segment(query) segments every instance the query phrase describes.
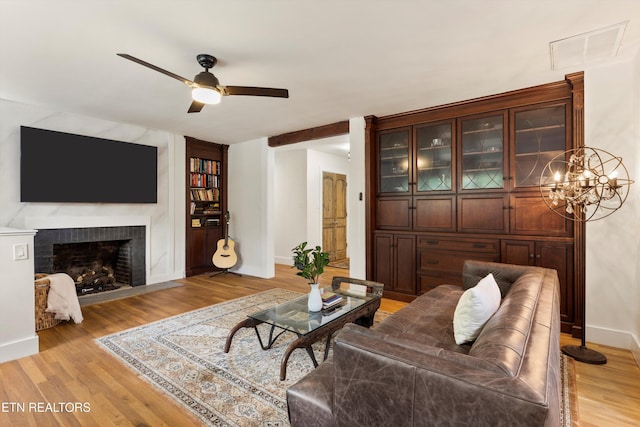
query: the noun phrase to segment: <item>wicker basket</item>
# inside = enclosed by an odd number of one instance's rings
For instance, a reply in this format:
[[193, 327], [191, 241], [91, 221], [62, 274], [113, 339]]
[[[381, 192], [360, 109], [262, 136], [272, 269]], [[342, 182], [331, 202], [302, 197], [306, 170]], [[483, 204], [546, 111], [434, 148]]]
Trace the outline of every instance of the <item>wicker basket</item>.
[[35, 276], [35, 319], [36, 331], [37, 331], [53, 327], [59, 324], [62, 320], [56, 319], [54, 313], [50, 313], [45, 311], [47, 307], [48, 297], [48, 293], [50, 285], [50, 281], [46, 278], [47, 274], [41, 274], [37, 273]]

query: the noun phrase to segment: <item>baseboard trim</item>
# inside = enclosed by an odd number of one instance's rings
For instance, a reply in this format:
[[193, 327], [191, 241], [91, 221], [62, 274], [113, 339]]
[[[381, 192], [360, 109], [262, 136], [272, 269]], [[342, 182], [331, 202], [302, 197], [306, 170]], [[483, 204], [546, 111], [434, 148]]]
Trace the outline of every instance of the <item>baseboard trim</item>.
[[2, 363], [28, 356], [39, 353], [39, 339], [38, 335], [34, 333], [34, 336], [20, 340], [0, 345], [0, 363]]
[[284, 257], [276, 256], [274, 258], [275, 260], [275, 264], [279, 264], [292, 265], [292, 258], [290, 257]]
[[632, 334], [626, 331], [615, 330], [611, 329], [596, 327], [587, 325], [586, 332], [586, 341], [598, 344], [631, 350], [632, 342], [634, 340]]
[[[177, 271], [169, 274], [157, 275], [149, 277], [146, 283], [148, 285], [165, 282], [185, 278], [185, 271]], [[213, 272], [213, 266], [212, 269]]]

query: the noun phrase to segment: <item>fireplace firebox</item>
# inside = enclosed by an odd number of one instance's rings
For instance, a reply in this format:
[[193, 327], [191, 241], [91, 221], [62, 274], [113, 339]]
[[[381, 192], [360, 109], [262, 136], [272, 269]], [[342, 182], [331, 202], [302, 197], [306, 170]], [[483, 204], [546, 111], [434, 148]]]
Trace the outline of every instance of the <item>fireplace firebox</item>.
[[75, 282], [77, 294], [81, 295], [112, 290], [126, 285], [135, 286], [146, 285], [145, 250], [145, 226], [121, 226], [115, 227], [70, 228], [58, 229], [40, 229], [34, 238], [34, 247], [35, 269], [37, 273], [68, 273]]

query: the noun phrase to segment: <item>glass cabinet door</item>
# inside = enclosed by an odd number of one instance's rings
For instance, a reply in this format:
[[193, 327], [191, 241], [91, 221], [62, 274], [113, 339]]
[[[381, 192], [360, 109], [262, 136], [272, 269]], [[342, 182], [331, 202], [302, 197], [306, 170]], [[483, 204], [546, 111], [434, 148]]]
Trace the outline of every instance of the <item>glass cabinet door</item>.
[[515, 130], [515, 149], [513, 171], [515, 178], [515, 187], [538, 187], [540, 182], [540, 176], [546, 164], [554, 157], [566, 150], [566, 109], [564, 104], [548, 107], [516, 112], [514, 116]]
[[398, 193], [409, 192], [410, 160], [409, 137], [409, 129], [403, 129], [379, 134], [379, 193]]
[[424, 126], [416, 129], [415, 137], [416, 145], [416, 172], [415, 176], [416, 188], [417, 192], [438, 191], [448, 191], [452, 190], [452, 123], [444, 123], [444, 124]]
[[461, 189], [465, 190], [482, 189], [500, 189], [504, 187], [503, 179], [504, 161], [504, 115], [499, 115], [475, 119], [463, 120], [461, 126], [462, 163], [461, 168]]

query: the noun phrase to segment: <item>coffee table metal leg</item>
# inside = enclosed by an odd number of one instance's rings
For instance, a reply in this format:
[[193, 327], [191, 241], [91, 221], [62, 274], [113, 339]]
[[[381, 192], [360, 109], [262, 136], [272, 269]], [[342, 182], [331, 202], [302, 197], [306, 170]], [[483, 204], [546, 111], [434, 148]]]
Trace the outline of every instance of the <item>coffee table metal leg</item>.
[[262, 349], [266, 350], [270, 349], [278, 338], [287, 331], [284, 329], [280, 332], [274, 337], [274, 331], [276, 327], [276, 326], [272, 325], [270, 329], [268, 342], [266, 346], [264, 345], [260, 334], [256, 325], [254, 328], [260, 344]]
[[328, 357], [328, 355], [330, 348], [330, 344], [332, 336], [332, 333], [329, 333], [327, 336], [324, 353], [324, 356], [323, 361], [326, 361]]

